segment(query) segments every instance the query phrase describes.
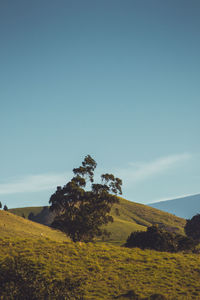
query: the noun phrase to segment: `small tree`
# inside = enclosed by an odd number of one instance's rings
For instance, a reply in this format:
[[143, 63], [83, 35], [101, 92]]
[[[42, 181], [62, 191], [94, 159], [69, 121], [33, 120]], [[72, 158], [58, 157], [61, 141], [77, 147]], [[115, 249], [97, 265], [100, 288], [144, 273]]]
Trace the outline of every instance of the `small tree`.
[[35, 216], [33, 212], [30, 212], [28, 216], [28, 219], [32, 221], [34, 221], [34, 218]]
[[2, 207], [2, 203], [0, 201], [0, 210]]
[[[94, 183], [94, 171], [97, 165], [94, 159], [89, 155], [85, 157], [81, 167], [73, 169], [74, 177], [63, 187], [57, 187], [57, 191], [50, 197], [50, 210], [56, 212], [57, 214], [52, 224], [52, 226], [61, 230], [71, 237], [73, 241], [83, 241], [87, 242], [93, 240], [95, 236], [109, 235], [109, 233], [101, 227], [109, 222], [113, 222], [113, 218], [109, 215], [111, 208], [114, 203], [120, 203], [116, 193], [122, 194], [121, 187], [122, 183], [121, 179], [115, 177], [111, 174], [105, 174], [101, 175], [101, 183]], [[86, 191], [86, 184], [88, 188]]]
[[200, 214], [196, 214], [196, 215], [186, 221], [186, 224], [184, 228], [185, 232], [187, 236], [193, 238], [195, 240], [196, 240], [200, 241]]
[[8, 209], [7, 204], [6, 206], [5, 204], [3, 209], [6, 211], [8, 211]]

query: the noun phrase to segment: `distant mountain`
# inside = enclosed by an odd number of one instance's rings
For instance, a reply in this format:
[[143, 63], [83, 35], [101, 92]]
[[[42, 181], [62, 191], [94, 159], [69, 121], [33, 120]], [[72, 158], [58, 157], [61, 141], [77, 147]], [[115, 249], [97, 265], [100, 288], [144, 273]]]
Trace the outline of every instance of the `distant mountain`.
[[156, 202], [148, 205], [152, 207], [173, 214], [182, 218], [189, 219], [193, 216], [200, 212], [200, 194], [195, 194], [197, 195], [193, 195], [175, 199], [171, 200]]

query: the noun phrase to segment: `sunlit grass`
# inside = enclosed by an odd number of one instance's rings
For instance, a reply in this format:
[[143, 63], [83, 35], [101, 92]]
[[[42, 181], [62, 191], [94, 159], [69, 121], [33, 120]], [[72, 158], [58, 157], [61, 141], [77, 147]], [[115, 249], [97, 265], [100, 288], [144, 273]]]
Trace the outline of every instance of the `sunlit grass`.
[[[120, 197], [120, 203], [113, 206], [111, 213], [114, 219], [114, 223], [109, 223], [106, 227], [107, 230], [111, 232], [110, 238], [105, 240], [116, 244], [125, 242], [128, 236], [134, 231], [146, 230], [147, 227], [153, 224], [160, 224], [172, 228], [176, 231], [183, 234], [183, 229], [185, 224], [185, 220], [168, 213], [158, 210], [148, 206], [126, 200]], [[11, 209], [10, 212], [14, 213], [20, 216], [24, 213], [26, 219], [31, 211], [35, 214], [39, 214], [44, 207], [26, 207], [24, 208]], [[119, 216], [116, 212], [116, 207], [120, 214]]]
[[111, 299], [115, 296], [121, 295], [132, 289], [141, 296], [149, 296], [158, 291], [164, 295], [181, 299], [195, 299], [195, 295], [200, 295], [200, 276], [199, 267], [200, 259], [198, 255], [181, 253], [177, 254], [163, 253], [149, 250], [131, 249], [127, 249], [122, 247], [102, 244], [83, 244], [68, 242], [56, 242], [45, 239], [25, 239], [5, 238], [0, 240], [0, 245], [1, 249], [0, 260], [2, 261], [10, 257], [20, 257], [31, 263], [44, 278], [49, 278], [53, 276], [54, 279], [62, 281], [67, 275], [77, 280], [81, 278], [84, 283], [81, 287], [84, 293], [86, 299]]
[[[180, 253], [174, 254], [149, 250], [129, 249], [119, 246], [106, 243], [73, 243], [63, 234], [45, 226], [35, 223], [29, 221], [4, 211], [0, 211], [0, 229], [1, 233], [0, 244], [0, 259], [2, 271], [10, 264], [13, 266], [13, 262], [17, 261], [19, 270], [22, 274], [30, 268], [41, 284], [41, 291], [45, 292], [45, 286], [48, 285], [49, 293], [54, 292], [59, 294], [60, 290], [56, 292], [55, 282], [63, 283], [66, 278], [70, 278], [74, 282], [81, 282], [77, 293], [84, 295], [84, 299], [113, 299], [127, 293], [128, 291], [133, 290], [142, 297], [147, 297], [158, 292], [172, 299], [200, 299], [200, 258], [198, 254], [184, 253]], [[63, 293], [68, 291], [64, 287]]]
[[19, 217], [9, 212], [1, 211], [0, 209], [0, 236], [3, 237], [14, 237], [29, 238], [33, 239], [35, 238], [42, 237], [52, 239], [56, 241], [65, 241], [69, 240], [66, 236], [66, 235], [59, 231], [55, 230], [52, 229], [46, 226], [28, 220], [23, 218], [24, 217]]

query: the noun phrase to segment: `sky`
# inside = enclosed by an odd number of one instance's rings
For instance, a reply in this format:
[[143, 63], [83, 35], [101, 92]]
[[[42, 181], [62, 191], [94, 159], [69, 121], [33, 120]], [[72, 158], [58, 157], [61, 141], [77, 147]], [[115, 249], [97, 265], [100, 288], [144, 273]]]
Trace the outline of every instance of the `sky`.
[[97, 162], [96, 181], [103, 172], [112, 173], [123, 180], [123, 197], [129, 200], [145, 204], [200, 192], [200, 35], [200, 0], [194, 0], [97, 0], [17, 0], [0, 0], [0, 201], [10, 208], [15, 207], [47, 205], [50, 197], [58, 185], [65, 185], [73, 176], [72, 169], [79, 166], [86, 155], [90, 154]]

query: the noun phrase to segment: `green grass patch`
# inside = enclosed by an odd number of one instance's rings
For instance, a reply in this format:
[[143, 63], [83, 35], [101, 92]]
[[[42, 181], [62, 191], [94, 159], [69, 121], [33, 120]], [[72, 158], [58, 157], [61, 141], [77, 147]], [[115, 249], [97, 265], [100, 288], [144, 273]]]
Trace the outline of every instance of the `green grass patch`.
[[1, 299], [84, 299], [88, 300], [97, 299], [127, 299], [126, 295], [132, 290], [141, 297], [147, 297], [158, 292], [164, 295], [170, 299], [200, 299], [200, 269], [199, 265], [200, 261], [199, 255], [187, 253], [178, 253], [174, 254], [149, 250], [144, 251], [138, 248], [128, 249], [120, 246], [107, 243], [72, 243], [65, 235], [46, 226], [38, 224], [4, 211], [0, 211], [0, 230], [1, 234], [0, 243], [0, 291]]
[[0, 210], [0, 229], [1, 237], [8, 237], [29, 238], [33, 239], [38, 238], [44, 238], [53, 240], [58, 241], [69, 241], [69, 237], [68, 239], [65, 234], [61, 232], [35, 222], [33, 222], [13, 214], [12, 213]]
[[[172, 299], [199, 299], [200, 291], [200, 282], [199, 255], [181, 253], [177, 254], [163, 253], [148, 250], [144, 251], [137, 249], [128, 249], [117, 246], [101, 244], [88, 244], [55, 242], [44, 239], [24, 239], [8, 238], [0, 240], [0, 258], [1, 270], [5, 275], [9, 266], [11, 270], [15, 269], [17, 279], [20, 274], [32, 276], [36, 282], [40, 282], [40, 287], [37, 291], [38, 295], [44, 296], [45, 290], [45, 286], [48, 285], [49, 297], [53, 294], [55, 286], [62, 288], [62, 295], [71, 295], [72, 299], [81, 299], [74, 296], [83, 295], [85, 299], [114, 299], [121, 295], [125, 295], [128, 291], [133, 290], [142, 297], [148, 297], [154, 293], [158, 292]], [[10, 289], [7, 285], [7, 291], [1, 287], [1, 293], [6, 296], [10, 293], [17, 290], [17, 282], [10, 282]], [[74, 294], [70, 294], [69, 283], [75, 286]], [[59, 289], [54, 296], [61, 295]], [[35, 286], [31, 286], [33, 294]], [[64, 285], [67, 279], [68, 285]]]

